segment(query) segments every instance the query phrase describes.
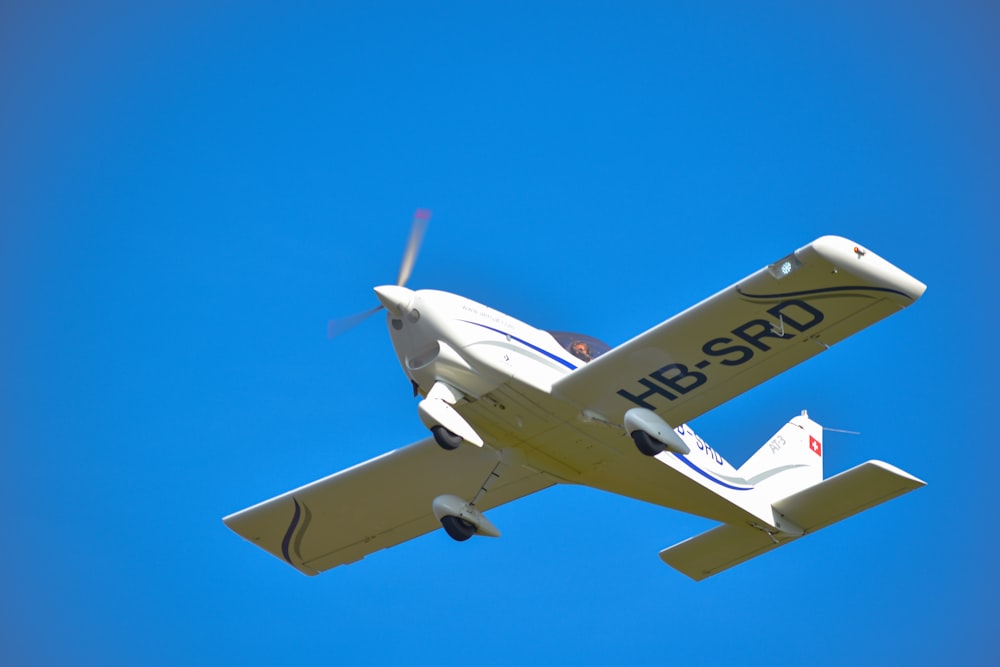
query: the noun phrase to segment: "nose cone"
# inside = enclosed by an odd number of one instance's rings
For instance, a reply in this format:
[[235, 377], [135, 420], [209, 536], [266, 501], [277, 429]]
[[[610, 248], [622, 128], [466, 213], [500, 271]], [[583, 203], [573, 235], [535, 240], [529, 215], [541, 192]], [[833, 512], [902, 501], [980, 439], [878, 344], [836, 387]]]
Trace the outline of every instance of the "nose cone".
[[385, 285], [373, 288], [380, 301], [387, 310], [395, 316], [400, 317], [409, 310], [409, 305], [412, 301], [413, 291], [407, 288], [396, 285]]

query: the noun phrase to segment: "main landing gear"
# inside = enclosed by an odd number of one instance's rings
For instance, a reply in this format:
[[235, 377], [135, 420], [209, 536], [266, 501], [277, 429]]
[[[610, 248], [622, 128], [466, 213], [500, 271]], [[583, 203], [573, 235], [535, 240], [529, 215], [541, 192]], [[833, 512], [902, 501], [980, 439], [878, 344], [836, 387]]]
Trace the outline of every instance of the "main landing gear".
[[667, 450], [679, 455], [686, 455], [691, 451], [687, 445], [669, 424], [649, 409], [637, 407], [627, 411], [624, 416], [624, 424], [626, 432], [630, 435], [639, 451], [643, 454], [651, 457], [656, 456]]
[[500, 470], [503, 464], [502, 453], [498, 451], [498, 460], [489, 475], [473, 498], [469, 502], [458, 496], [447, 494], [436, 497], [432, 503], [432, 512], [449, 536], [456, 541], [463, 542], [477, 534], [492, 537], [500, 537], [500, 532], [475, 506], [476, 502], [487, 492], [488, 488], [500, 475]]
[[476, 532], [476, 525], [457, 516], [447, 515], [441, 518], [440, 521], [444, 529], [450, 537], [459, 542], [465, 541], [472, 537]]
[[499, 538], [501, 532], [473, 505], [480, 495], [479, 493], [470, 503], [455, 495], [446, 494], [435, 498], [432, 504], [433, 515], [438, 519], [449, 536], [457, 541], [466, 541], [476, 534]]
[[655, 456], [663, 452], [666, 448], [666, 444], [653, 438], [648, 432], [637, 430], [630, 434], [638, 450], [643, 454], [650, 457]]

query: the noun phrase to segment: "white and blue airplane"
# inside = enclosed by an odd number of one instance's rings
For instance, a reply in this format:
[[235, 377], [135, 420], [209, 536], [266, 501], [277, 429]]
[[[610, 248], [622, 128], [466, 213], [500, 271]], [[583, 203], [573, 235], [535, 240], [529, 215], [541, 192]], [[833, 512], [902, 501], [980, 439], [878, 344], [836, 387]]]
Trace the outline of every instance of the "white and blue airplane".
[[405, 288], [430, 212], [418, 210], [397, 284], [374, 288], [385, 312], [392, 344], [419, 401], [417, 412], [431, 436], [229, 515], [223, 522], [239, 535], [307, 575], [316, 574], [443, 527], [454, 540], [501, 535], [484, 511], [558, 484], [584, 485], [716, 520], [721, 525], [660, 552], [663, 561], [698, 581], [926, 484], [886, 462], [870, 461], [823, 479], [823, 428], [804, 412], [793, 417], [739, 468], [732, 466], [685, 423], [916, 301], [927, 286], [866, 248], [837, 236], [823, 236], [613, 349], [589, 336], [542, 330], [456, 294]]

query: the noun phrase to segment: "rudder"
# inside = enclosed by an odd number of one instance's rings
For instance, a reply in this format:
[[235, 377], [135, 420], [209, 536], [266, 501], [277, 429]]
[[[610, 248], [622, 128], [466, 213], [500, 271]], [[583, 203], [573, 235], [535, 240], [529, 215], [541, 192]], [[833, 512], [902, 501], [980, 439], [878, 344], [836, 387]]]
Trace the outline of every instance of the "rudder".
[[755, 487], [755, 492], [770, 503], [817, 484], [823, 480], [823, 428], [803, 411], [801, 415], [794, 417], [787, 423], [739, 468], [738, 472], [747, 482]]

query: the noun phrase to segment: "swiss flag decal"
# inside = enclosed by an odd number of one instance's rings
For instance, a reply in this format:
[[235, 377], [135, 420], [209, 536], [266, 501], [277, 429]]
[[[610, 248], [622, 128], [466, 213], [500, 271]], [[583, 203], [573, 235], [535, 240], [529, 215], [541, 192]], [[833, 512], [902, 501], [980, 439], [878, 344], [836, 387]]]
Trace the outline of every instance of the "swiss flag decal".
[[817, 455], [822, 456], [822, 447], [821, 442], [814, 438], [815, 437], [809, 436], [809, 446], [812, 451]]

